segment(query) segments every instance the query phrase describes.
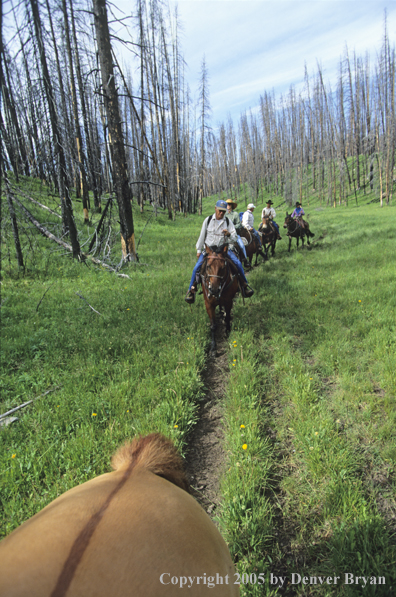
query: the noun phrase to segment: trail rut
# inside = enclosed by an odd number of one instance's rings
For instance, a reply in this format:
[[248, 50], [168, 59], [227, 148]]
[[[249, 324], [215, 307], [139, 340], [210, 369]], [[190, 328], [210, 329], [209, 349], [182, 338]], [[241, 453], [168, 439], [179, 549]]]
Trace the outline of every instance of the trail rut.
[[225, 391], [228, 367], [227, 358], [227, 343], [223, 321], [218, 319], [218, 324], [216, 336], [217, 344], [217, 352], [215, 357], [208, 356], [207, 365], [202, 377], [206, 391], [204, 398], [201, 403], [198, 415], [198, 422], [192, 431], [187, 442], [186, 457], [186, 468], [193, 495], [210, 516], [213, 517], [220, 502], [220, 479], [226, 465], [226, 454], [223, 446], [224, 442], [224, 433], [222, 423], [223, 408], [222, 401]]

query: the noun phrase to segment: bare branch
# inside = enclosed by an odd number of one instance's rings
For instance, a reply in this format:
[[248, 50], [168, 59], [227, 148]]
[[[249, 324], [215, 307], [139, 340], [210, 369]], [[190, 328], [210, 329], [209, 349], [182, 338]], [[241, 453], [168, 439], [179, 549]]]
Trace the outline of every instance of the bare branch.
[[82, 296], [79, 292], [75, 292], [75, 294], [79, 296], [82, 299], [87, 302], [88, 306], [96, 313], [99, 315], [102, 315], [92, 307], [89, 303], [86, 298]]
[[37, 303], [36, 312], [38, 312], [38, 309], [43, 299], [50, 288], [53, 284], [51, 284], [46, 290], [43, 295], [38, 304]]

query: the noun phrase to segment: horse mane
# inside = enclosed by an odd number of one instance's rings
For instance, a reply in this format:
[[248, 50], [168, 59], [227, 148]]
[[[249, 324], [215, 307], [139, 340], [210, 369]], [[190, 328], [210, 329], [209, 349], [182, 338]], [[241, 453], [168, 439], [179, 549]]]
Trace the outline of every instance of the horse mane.
[[146, 436], [140, 436], [133, 439], [132, 442], [127, 442], [116, 451], [111, 460], [112, 467], [115, 471], [126, 464], [131, 465], [131, 469], [143, 468], [159, 476], [164, 478], [189, 493], [189, 484], [184, 470], [183, 461], [172, 441], [159, 433], [153, 433]]
[[222, 253], [224, 249], [225, 244], [224, 244], [217, 246], [218, 245], [214, 245], [209, 247], [211, 251], [217, 254]]

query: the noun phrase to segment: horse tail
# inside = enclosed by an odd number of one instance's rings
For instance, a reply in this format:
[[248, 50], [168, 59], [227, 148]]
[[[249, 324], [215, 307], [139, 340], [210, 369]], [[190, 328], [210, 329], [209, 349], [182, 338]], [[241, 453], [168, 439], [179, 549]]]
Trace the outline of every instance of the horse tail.
[[111, 463], [114, 470], [118, 470], [125, 465], [131, 466], [131, 470], [141, 468], [166, 479], [189, 493], [189, 484], [184, 470], [183, 461], [172, 441], [159, 433], [153, 433], [146, 436], [139, 436], [121, 446], [113, 456]]

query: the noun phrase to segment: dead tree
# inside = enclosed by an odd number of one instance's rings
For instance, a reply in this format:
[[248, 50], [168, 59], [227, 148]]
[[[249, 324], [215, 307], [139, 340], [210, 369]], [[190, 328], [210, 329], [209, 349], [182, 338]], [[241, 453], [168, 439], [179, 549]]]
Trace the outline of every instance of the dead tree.
[[67, 183], [66, 168], [66, 162], [58, 125], [58, 119], [55, 105], [55, 100], [50, 79], [42, 33], [42, 28], [37, 0], [30, 0], [33, 18], [35, 34], [38, 46], [42, 71], [43, 81], [51, 123], [57, 170], [61, 203], [63, 204], [64, 226], [69, 235], [73, 251], [73, 257], [77, 258], [81, 258], [81, 252], [74, 220], [71, 200]]
[[102, 90], [107, 117], [112, 165], [112, 175], [115, 193], [119, 210], [122, 253], [125, 261], [136, 261], [135, 238], [131, 203], [133, 196], [129, 184], [124, 143], [122, 132], [120, 112], [114, 73], [106, 4], [106, 0], [93, 0], [94, 19], [102, 83]]

